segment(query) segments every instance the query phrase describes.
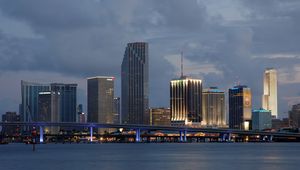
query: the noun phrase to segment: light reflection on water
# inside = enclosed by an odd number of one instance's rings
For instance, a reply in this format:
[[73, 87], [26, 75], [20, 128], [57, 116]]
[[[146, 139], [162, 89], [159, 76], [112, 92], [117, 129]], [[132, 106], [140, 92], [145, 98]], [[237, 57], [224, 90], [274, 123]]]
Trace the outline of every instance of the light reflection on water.
[[281, 169], [299, 169], [300, 165], [300, 143], [220, 143], [176, 144], [144, 144], [53, 144], [37, 145], [37, 152], [32, 152], [31, 145], [19, 144], [0, 145], [0, 169], [6, 170], [23, 169], [51, 170], [55, 169], [57, 170], [62, 169], [66, 170], [70, 169], [74, 170], [85, 169], [122, 169], [126, 170], [133, 169], [165, 169], [180, 170], [184, 169], [188, 170], [199, 169], [236, 169], [251, 170], [270, 169], [274, 170]]

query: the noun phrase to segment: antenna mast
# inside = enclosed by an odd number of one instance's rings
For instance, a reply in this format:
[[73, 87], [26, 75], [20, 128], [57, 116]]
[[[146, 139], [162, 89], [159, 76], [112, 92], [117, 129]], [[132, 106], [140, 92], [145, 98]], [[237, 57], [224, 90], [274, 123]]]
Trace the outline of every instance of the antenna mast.
[[183, 76], [183, 52], [181, 52], [181, 79]]

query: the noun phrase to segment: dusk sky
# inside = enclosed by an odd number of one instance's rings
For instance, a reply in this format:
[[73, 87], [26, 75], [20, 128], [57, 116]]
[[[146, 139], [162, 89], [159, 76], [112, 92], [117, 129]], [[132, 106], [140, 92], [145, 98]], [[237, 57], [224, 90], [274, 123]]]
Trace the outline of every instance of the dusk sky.
[[203, 79], [204, 87], [215, 86], [226, 91], [237, 83], [248, 85], [252, 89], [253, 99], [253, 108], [261, 107], [263, 71], [267, 67], [275, 67], [278, 72], [278, 91], [279, 117], [285, 116], [291, 105], [300, 102], [300, 0], [167, 0], [0, 0], [0, 114], [10, 111], [18, 111], [18, 106], [21, 101], [21, 80], [43, 83], [55, 82], [72, 83], [78, 83], [78, 104], [82, 102], [86, 108], [86, 78], [93, 76], [116, 76], [115, 95], [120, 96], [120, 80], [121, 64], [127, 42], [145, 41], [149, 43], [150, 75], [150, 107], [164, 106], [169, 107], [169, 80], [180, 76], [180, 52], [184, 51], [184, 73], [189, 76]]

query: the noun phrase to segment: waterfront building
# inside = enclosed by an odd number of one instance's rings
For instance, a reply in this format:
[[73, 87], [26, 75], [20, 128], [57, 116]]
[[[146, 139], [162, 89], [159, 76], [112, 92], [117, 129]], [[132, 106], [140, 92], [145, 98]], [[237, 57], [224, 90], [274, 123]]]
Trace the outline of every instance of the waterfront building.
[[[47, 91], [45, 92], [40, 92], [38, 98], [38, 117], [37, 121], [40, 122], [60, 122], [61, 118], [60, 120], [61, 112], [60, 107], [61, 101], [60, 103], [61, 98], [59, 97], [61, 97], [59, 92]], [[59, 130], [59, 127], [45, 127], [45, 132], [51, 134], [58, 134]]]
[[120, 103], [121, 105], [120, 101], [120, 97], [115, 97], [114, 100], [114, 104], [113, 108], [114, 116], [113, 122], [116, 124], [121, 124], [121, 120], [120, 107]]
[[271, 110], [271, 113], [274, 118], [277, 118], [278, 114], [277, 101], [277, 71], [273, 68], [267, 68], [264, 73], [263, 84], [263, 88], [262, 105], [263, 109], [270, 110]]
[[150, 125], [157, 126], [170, 126], [171, 124], [171, 117], [170, 108], [151, 108], [149, 109], [150, 115]]
[[262, 109], [254, 110], [252, 112], [252, 130], [258, 130], [271, 129], [272, 127], [272, 119], [271, 112], [270, 110], [266, 110], [261, 108]]
[[291, 111], [289, 111], [289, 114], [290, 124], [292, 128], [300, 128], [300, 104], [295, 104], [297, 105], [293, 105]]
[[283, 128], [290, 128], [290, 122], [289, 118], [284, 118], [282, 119], [272, 119], [272, 129], [277, 130], [279, 130]]
[[76, 110], [77, 104], [77, 84], [68, 84], [56, 83], [52, 83], [51, 85], [50, 83], [51, 92], [59, 93], [60, 95], [60, 121], [63, 122], [76, 122], [76, 118], [77, 114]]
[[225, 106], [225, 92], [220, 90], [216, 87], [211, 87], [208, 89], [204, 89], [202, 95], [202, 120], [201, 125], [212, 127], [222, 127], [226, 126], [226, 118], [225, 111], [226, 113]]
[[[2, 115], [2, 122], [19, 122], [20, 120], [20, 115], [19, 115], [15, 112], [6, 112], [6, 113]], [[2, 126], [2, 134], [5, 135], [11, 136], [16, 135], [18, 135], [20, 132], [20, 127], [18, 126]]]
[[183, 76], [180, 77], [182, 78], [171, 80], [170, 85], [170, 101], [171, 117], [171, 121], [172, 125], [176, 126], [189, 125], [200, 125], [200, 123], [202, 119], [202, 81], [199, 79], [194, 79]]
[[239, 85], [229, 89], [229, 128], [236, 129], [249, 130], [251, 125], [251, 118], [252, 102], [251, 89], [246, 86]]
[[21, 83], [21, 94], [22, 100], [21, 107], [20, 112], [21, 110], [21, 121], [24, 122], [28, 122], [37, 121], [38, 115], [38, 97], [40, 92], [46, 91], [50, 91], [50, 85], [48, 84], [42, 84], [38, 83], [28, 82], [22, 80]]
[[122, 88], [121, 93], [122, 93], [121, 98], [121, 109], [122, 123], [127, 124], [149, 124], [149, 112], [148, 108], [149, 102], [149, 72], [148, 74], [149, 66], [148, 43], [142, 42], [137, 42], [133, 43], [128, 43], [125, 52], [122, 64], [121, 73], [121, 83]]
[[88, 122], [103, 123], [113, 123], [114, 114], [113, 110], [114, 88], [114, 77], [104, 76], [99, 76], [95, 77], [92, 77], [87, 79], [88, 95]]
[[80, 104], [77, 106], [77, 110], [78, 120], [76, 120], [80, 123], [86, 123], [86, 113], [83, 112], [83, 106], [84, 105]]

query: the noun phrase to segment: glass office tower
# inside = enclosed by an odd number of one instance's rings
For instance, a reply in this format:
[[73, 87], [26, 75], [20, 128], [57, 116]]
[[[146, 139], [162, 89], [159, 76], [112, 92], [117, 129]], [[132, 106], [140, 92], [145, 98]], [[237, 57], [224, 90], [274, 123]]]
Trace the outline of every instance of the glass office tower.
[[121, 79], [122, 79], [121, 83], [122, 89], [121, 94], [122, 92], [121, 99], [121, 107], [122, 123], [127, 124], [149, 124], [149, 109], [148, 111], [149, 105], [149, 76], [148, 69], [149, 71], [148, 47], [148, 43], [142, 42], [137, 42], [133, 43], [128, 43], [126, 48], [122, 64]]

